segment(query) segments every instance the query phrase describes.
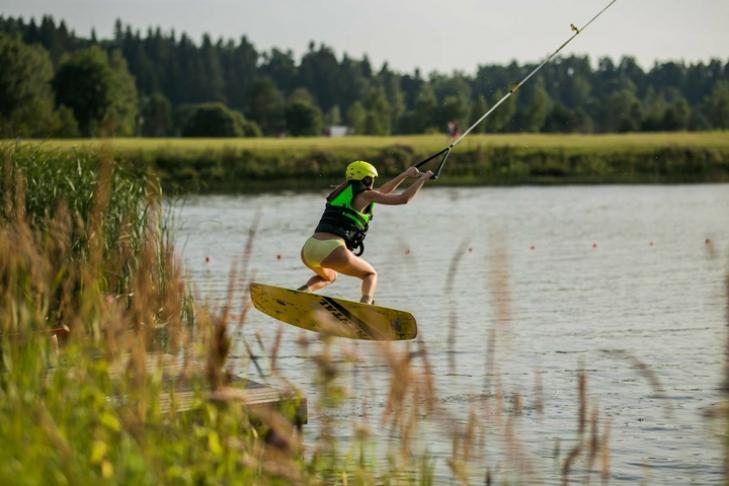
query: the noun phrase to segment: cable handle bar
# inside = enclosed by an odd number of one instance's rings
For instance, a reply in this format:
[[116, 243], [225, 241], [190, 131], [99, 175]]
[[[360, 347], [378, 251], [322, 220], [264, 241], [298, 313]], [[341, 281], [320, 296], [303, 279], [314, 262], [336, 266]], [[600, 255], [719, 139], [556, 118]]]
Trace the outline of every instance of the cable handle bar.
[[571, 42], [576, 37], [613, 5], [618, 0], [612, 0], [583, 26], [580, 29], [573, 24], [570, 25], [573, 33], [565, 42], [549, 55], [535, 68], [525, 77], [517, 83], [497, 102], [484, 114], [466, 130], [454, 141], [450, 143], [447, 147], [440, 151], [415, 164], [415, 167], [418, 168], [430, 161], [442, 155], [442, 159], [432, 177], [433, 181], [439, 178], [447, 159], [452, 149], [457, 145], [502, 104], [510, 97], [518, 91], [523, 85], [548, 63]]
[[438, 152], [415, 164], [416, 169], [420, 167], [434, 159], [442, 155], [443, 156], [436, 170], [430, 179], [434, 180], [438, 179], [452, 148], [450, 144], [449, 146]]

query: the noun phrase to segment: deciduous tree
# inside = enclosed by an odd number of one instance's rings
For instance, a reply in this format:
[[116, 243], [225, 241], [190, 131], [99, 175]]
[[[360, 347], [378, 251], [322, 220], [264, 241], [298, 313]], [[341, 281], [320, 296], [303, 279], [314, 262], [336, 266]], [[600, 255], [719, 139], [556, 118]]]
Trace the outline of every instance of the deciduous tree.
[[59, 120], [54, 110], [54, 100], [50, 82], [53, 75], [53, 68], [48, 54], [40, 45], [28, 46], [21, 42], [19, 38], [0, 33], [0, 137], [5, 138], [12, 137], [47, 136], [60, 128]]
[[137, 94], [133, 79], [127, 70], [125, 60], [118, 54], [112, 54], [111, 62], [104, 51], [95, 46], [71, 54], [62, 61], [53, 80], [57, 103], [67, 106], [73, 111], [81, 134], [85, 136], [112, 135], [132, 135], [137, 113]]
[[313, 136], [320, 135], [322, 131], [322, 116], [321, 111], [314, 102], [312, 96], [304, 89], [302, 88], [297, 90], [293, 93], [288, 101], [285, 112], [286, 126], [288, 132], [294, 136]]

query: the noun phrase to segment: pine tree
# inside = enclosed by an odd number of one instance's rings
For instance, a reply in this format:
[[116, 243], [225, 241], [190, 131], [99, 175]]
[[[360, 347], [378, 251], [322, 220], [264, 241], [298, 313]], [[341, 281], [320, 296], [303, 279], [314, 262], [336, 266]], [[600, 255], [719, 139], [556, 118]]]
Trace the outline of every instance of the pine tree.
[[200, 61], [200, 67], [202, 71], [200, 90], [196, 97], [202, 101], [225, 102], [226, 98], [224, 92], [225, 85], [219, 52], [222, 50], [222, 41], [213, 46], [211, 38], [208, 34], [204, 34], [202, 44], [199, 51]]
[[[469, 120], [468, 124], [469, 126], [476, 122], [476, 121], [488, 111], [488, 105], [486, 99], [483, 95], [477, 95], [475, 102], [471, 106]], [[482, 133], [486, 132], [486, 126], [483, 122], [474, 129], [474, 132], [478, 133]]]
[[389, 109], [390, 121], [389, 119], [390, 132], [395, 133], [400, 133], [399, 123], [401, 118], [405, 111], [405, 103], [404, 96], [400, 84], [400, 77], [396, 74], [389, 70], [386, 62], [382, 68], [378, 76], [379, 80], [384, 88], [387, 101], [389, 105]]
[[111, 70], [110, 105], [104, 117], [104, 122], [111, 134], [122, 136], [130, 136], [135, 135], [138, 115], [138, 96], [134, 79], [128, 70], [126, 62], [120, 51], [116, 50], [111, 53], [109, 61], [109, 66]]
[[251, 119], [257, 123], [265, 135], [278, 135], [282, 133], [285, 127], [284, 112], [285, 107], [283, 97], [273, 81], [267, 77], [260, 77], [254, 81], [251, 90], [249, 107], [247, 113]]
[[[485, 120], [485, 130], [490, 133], [497, 133], [506, 131], [506, 130], [516, 111], [516, 104], [515, 97], [512, 95], [500, 105], [498, 109], [493, 112], [490, 117]], [[497, 90], [492, 97], [491, 100], [490, 106], [494, 106], [506, 93]]]
[[351, 105], [347, 111], [347, 124], [351, 133], [354, 134], [361, 135], [365, 134], [367, 112], [363, 106], [358, 100]]
[[[291, 49], [284, 52], [275, 48], [263, 55], [263, 62], [260, 69], [263, 74], [269, 76], [285, 95], [291, 94], [295, 87], [297, 81], [298, 71]], [[255, 70], [255, 64], [251, 67]]]
[[391, 131], [391, 122], [390, 105], [384, 91], [381, 87], [377, 87], [370, 90], [364, 105], [366, 110], [365, 127], [365, 133], [371, 135], [389, 135]]
[[415, 101], [414, 111], [415, 124], [414, 128], [417, 133], [421, 133], [429, 131], [436, 130], [437, 122], [436, 118], [437, 102], [433, 88], [430, 84], [424, 84], [419, 92]]
[[710, 95], [705, 98], [703, 105], [703, 109], [708, 120], [714, 128], [729, 129], [729, 81], [724, 80], [720, 80], [715, 83]]
[[143, 98], [140, 111], [141, 115], [141, 134], [146, 137], [160, 137], [172, 135], [172, 109], [169, 100], [160, 93], [157, 92], [147, 97]]
[[338, 71], [339, 65], [332, 49], [324, 45], [315, 50], [312, 42], [308, 51], [302, 58], [299, 68], [298, 85], [308, 90], [314, 97], [320, 107], [324, 110], [328, 110], [340, 101], [340, 92], [341, 78]]

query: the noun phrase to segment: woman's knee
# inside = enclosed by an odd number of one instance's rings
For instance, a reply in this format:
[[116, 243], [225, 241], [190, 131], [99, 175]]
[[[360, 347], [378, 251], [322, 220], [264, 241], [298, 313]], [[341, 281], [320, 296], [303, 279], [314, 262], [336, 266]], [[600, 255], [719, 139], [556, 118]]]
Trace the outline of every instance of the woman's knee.
[[337, 272], [333, 270], [329, 269], [322, 269], [322, 270], [319, 274], [321, 278], [322, 278], [330, 284], [331, 284], [335, 282], [337, 277]]

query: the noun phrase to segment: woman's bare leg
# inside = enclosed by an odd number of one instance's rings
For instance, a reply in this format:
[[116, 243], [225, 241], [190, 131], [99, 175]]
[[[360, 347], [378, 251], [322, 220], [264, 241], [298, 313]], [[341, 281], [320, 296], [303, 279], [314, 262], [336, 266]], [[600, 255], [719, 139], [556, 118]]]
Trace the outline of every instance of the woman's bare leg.
[[325, 268], [317, 268], [316, 270], [312, 269], [317, 272], [317, 275], [312, 276], [305, 285], [296, 289], [300, 291], [312, 292], [331, 285], [336, 279], [336, 272], [333, 270]]
[[323, 260], [321, 265], [336, 272], [362, 279], [362, 293], [361, 302], [370, 304], [373, 300], [377, 284], [377, 274], [374, 268], [362, 258], [356, 256], [350, 251], [343, 247], [339, 247]]
[[297, 291], [313, 292], [332, 284], [336, 279], [337, 275], [335, 271], [330, 269], [310, 265], [304, 257], [303, 250], [302, 248], [301, 257], [302, 262], [316, 274], [309, 279], [307, 283], [296, 289]]

